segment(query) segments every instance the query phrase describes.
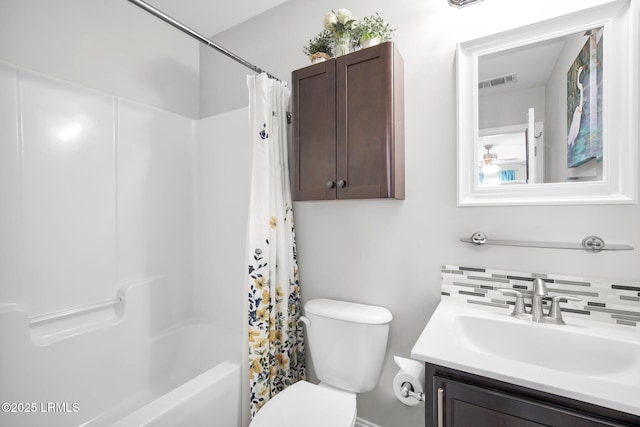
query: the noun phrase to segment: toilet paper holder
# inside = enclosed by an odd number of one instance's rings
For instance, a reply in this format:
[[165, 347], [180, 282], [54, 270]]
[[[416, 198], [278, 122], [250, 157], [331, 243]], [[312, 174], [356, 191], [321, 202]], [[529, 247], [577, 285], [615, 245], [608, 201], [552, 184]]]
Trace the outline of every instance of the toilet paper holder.
[[413, 386], [410, 382], [406, 381], [408, 382], [403, 382], [401, 386], [401, 395], [406, 398], [408, 397], [412, 397], [418, 400], [419, 401], [424, 401], [424, 393], [422, 392], [415, 392]]
[[424, 392], [425, 388], [425, 365], [417, 361], [397, 356], [394, 356], [394, 360], [400, 369], [393, 379], [393, 390], [396, 397], [400, 402], [408, 406], [416, 406], [425, 401], [425, 396]]

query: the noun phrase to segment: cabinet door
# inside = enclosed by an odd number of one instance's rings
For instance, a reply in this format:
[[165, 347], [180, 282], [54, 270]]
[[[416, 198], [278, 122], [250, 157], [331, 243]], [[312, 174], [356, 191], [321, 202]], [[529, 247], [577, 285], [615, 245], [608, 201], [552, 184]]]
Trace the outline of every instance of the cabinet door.
[[[396, 170], [396, 162], [400, 156], [404, 158], [403, 145], [399, 151], [395, 145], [397, 133], [403, 129], [404, 123], [396, 127], [397, 121], [402, 121], [403, 103], [402, 95], [403, 79], [402, 61], [398, 54], [394, 62], [395, 49], [392, 43], [386, 43], [337, 58], [336, 63], [337, 164], [338, 198], [404, 198], [404, 171]], [[396, 194], [396, 181], [402, 175], [402, 194]], [[397, 144], [403, 143], [402, 138], [398, 138]]]
[[[443, 419], [443, 427], [496, 427], [500, 426], [511, 427], [564, 426], [579, 427], [613, 426], [618, 425], [583, 414], [572, 411], [559, 406], [554, 406], [514, 395], [451, 380], [439, 377], [433, 377], [434, 396], [436, 400], [433, 415], [432, 424], [437, 425], [438, 410], [442, 411]], [[438, 402], [438, 389], [442, 390], [443, 398]]]
[[292, 191], [294, 200], [311, 200], [336, 199], [336, 121], [335, 98], [335, 59], [294, 71], [292, 75], [293, 111], [294, 125], [292, 170], [293, 180]]

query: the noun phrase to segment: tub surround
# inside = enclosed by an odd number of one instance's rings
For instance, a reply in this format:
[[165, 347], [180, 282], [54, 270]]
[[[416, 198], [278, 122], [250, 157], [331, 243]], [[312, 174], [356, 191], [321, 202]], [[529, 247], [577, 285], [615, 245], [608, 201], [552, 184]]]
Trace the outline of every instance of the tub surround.
[[193, 297], [181, 287], [192, 281], [193, 238], [189, 232], [193, 224], [193, 179], [192, 120], [25, 69], [0, 61], [0, 123], [3, 130], [0, 146], [0, 198], [2, 202], [0, 252], [1, 282], [0, 303], [18, 303], [32, 316], [114, 299], [121, 284], [162, 275], [168, 279], [163, 286], [172, 304], [152, 325], [156, 331], [189, 318], [193, 309]]
[[[213, 131], [188, 118], [106, 94], [0, 61], [0, 223], [0, 360], [0, 402], [36, 403], [35, 411], [0, 412], [0, 425], [25, 426], [110, 425], [147, 404], [166, 407], [169, 421], [177, 415], [194, 414], [193, 405], [224, 408], [224, 413], [204, 412], [209, 421], [226, 420], [224, 425], [240, 425], [240, 366], [242, 343], [241, 326], [228, 326], [220, 319], [241, 318], [242, 304], [227, 304], [231, 298], [240, 302], [242, 289], [232, 296], [229, 291], [201, 298], [201, 272], [194, 270], [194, 259], [203, 254], [201, 246], [193, 244], [203, 225], [194, 218], [197, 170], [204, 165], [196, 161], [196, 144], [211, 138]], [[29, 319], [74, 308], [98, 305], [122, 297], [122, 302], [31, 325]], [[206, 281], [211, 294], [215, 293], [215, 283], [225, 283], [224, 275], [234, 271], [232, 263], [218, 264], [215, 279]], [[207, 247], [212, 251], [225, 244], [214, 239]], [[212, 311], [212, 302], [221, 303], [222, 307]], [[187, 419], [171, 425], [190, 425]], [[215, 200], [224, 203], [229, 199], [223, 195]], [[177, 401], [188, 404], [178, 410]], [[237, 228], [244, 233], [244, 222]], [[216, 391], [226, 389], [224, 397]]]
[[[152, 295], [165, 279], [158, 278], [124, 286], [121, 292], [126, 302], [126, 308], [118, 315], [87, 327], [83, 316], [64, 320], [65, 335], [57, 333], [54, 339], [45, 340], [40, 336], [30, 336], [27, 313], [16, 305], [0, 305], [0, 347], [4, 348], [0, 365], [0, 381], [11, 386], [0, 388], [0, 401], [5, 402], [52, 402], [66, 405], [70, 410], [43, 411], [39, 407], [32, 414], [21, 411], [0, 413], [0, 424], [18, 426], [46, 425], [51, 426], [81, 425], [88, 426], [107, 426], [147, 405], [157, 407], [156, 399], [161, 399], [163, 410], [171, 420], [181, 416], [197, 416], [212, 422], [223, 416], [234, 420], [229, 425], [239, 425], [240, 368], [237, 362], [222, 364], [226, 361], [240, 361], [240, 335], [191, 319], [154, 334], [150, 324], [162, 305], [154, 304]], [[194, 413], [195, 409], [184, 411], [170, 409], [182, 402], [187, 406], [203, 400], [224, 410], [220, 415], [210, 411]], [[217, 380], [226, 384], [225, 393], [217, 392]], [[161, 415], [147, 411], [142, 411], [150, 420]], [[134, 419], [139, 420], [141, 415], [137, 414]], [[79, 327], [73, 328], [72, 321]]]

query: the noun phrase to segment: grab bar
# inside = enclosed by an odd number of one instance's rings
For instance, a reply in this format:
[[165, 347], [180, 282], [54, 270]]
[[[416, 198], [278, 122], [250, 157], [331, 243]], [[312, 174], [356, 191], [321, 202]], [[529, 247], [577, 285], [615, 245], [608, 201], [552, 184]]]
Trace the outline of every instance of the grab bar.
[[114, 299], [99, 303], [84, 306], [80, 306], [47, 314], [35, 316], [29, 318], [29, 326], [35, 326], [46, 322], [63, 318], [78, 314], [112, 306], [124, 302], [124, 297], [121, 296]]

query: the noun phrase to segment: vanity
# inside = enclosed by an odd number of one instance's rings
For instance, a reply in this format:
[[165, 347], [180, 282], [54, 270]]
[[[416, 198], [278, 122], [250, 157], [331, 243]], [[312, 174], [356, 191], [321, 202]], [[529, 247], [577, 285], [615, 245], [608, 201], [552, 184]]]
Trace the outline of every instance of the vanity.
[[425, 392], [426, 406], [426, 426], [472, 426], [476, 427], [513, 426], [640, 426], [640, 417], [557, 395], [551, 394], [478, 375], [437, 365], [426, 363], [426, 380], [428, 385]]
[[544, 321], [535, 322], [525, 316], [512, 316], [517, 301], [504, 288], [519, 289], [524, 295], [528, 314], [532, 288], [536, 275], [452, 266], [443, 266], [442, 300], [412, 349], [411, 357], [426, 364], [425, 384], [426, 426], [640, 426], [640, 303], [633, 301], [623, 308], [612, 301], [628, 301], [626, 295], [639, 295], [640, 285], [625, 285], [596, 282], [578, 282], [559, 276], [545, 276], [550, 295], [586, 293], [593, 295], [577, 301], [569, 300], [561, 303], [564, 325], [550, 321], [548, 303], [543, 305]]
[[[528, 324], [526, 320], [512, 318], [508, 309], [486, 308], [444, 299], [412, 350], [412, 358], [426, 362], [425, 389], [426, 427], [463, 426], [636, 426], [640, 425], [640, 340], [631, 334], [625, 338], [623, 334], [573, 319], [566, 319], [567, 325]], [[621, 351], [619, 359], [603, 358], [602, 353]], [[584, 352], [584, 361], [573, 358], [591, 347], [594, 352]], [[621, 344], [620, 350], [610, 348]]]

